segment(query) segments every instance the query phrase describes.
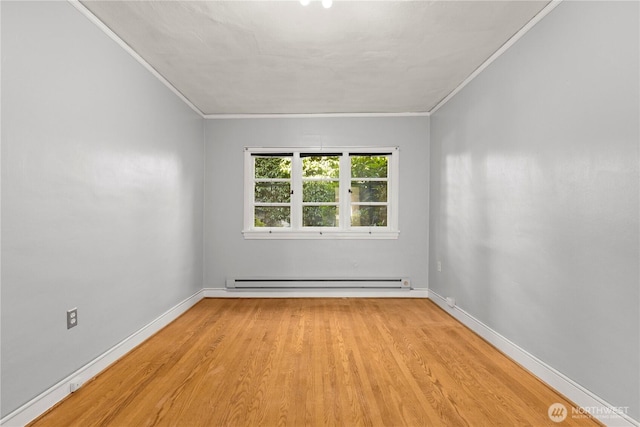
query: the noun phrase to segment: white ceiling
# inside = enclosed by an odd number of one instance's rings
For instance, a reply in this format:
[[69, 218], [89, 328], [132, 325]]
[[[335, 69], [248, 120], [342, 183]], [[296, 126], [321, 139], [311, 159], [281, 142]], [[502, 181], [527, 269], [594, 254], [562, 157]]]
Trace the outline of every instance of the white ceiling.
[[324, 9], [318, 0], [305, 7], [297, 1], [82, 1], [81, 3], [122, 39], [204, 114], [404, 113], [409, 112], [428, 112], [453, 90], [543, 8], [549, 1], [355, 1], [335, 0], [331, 9]]

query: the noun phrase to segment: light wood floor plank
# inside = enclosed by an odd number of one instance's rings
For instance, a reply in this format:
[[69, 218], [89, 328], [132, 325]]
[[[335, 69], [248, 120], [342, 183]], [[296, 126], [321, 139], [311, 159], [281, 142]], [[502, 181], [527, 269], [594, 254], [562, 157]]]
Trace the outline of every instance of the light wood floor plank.
[[563, 426], [595, 426], [596, 420], [571, 418], [571, 403], [537, 379], [429, 301], [422, 299], [205, 299], [30, 425], [35, 426], [406, 426], [555, 426], [546, 413], [552, 403], [562, 403], [570, 410]]

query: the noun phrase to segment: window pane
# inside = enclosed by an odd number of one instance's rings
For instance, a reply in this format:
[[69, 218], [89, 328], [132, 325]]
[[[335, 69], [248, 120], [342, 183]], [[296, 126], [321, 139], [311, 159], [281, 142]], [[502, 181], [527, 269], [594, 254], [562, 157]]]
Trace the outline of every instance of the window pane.
[[386, 178], [388, 169], [388, 156], [351, 156], [351, 176], [355, 178]]
[[340, 156], [310, 156], [302, 158], [303, 177], [312, 178], [339, 178], [339, 172]]
[[387, 181], [353, 181], [351, 184], [351, 202], [387, 202]]
[[303, 226], [307, 227], [311, 227], [315, 226], [320, 227], [339, 227], [339, 212], [337, 206], [303, 206]]
[[255, 227], [290, 227], [290, 207], [286, 206], [286, 207], [279, 206], [275, 207], [267, 207], [262, 206], [258, 207], [255, 207], [254, 224]]
[[387, 226], [387, 206], [364, 206], [352, 205], [351, 220], [351, 226]]
[[339, 182], [330, 182], [314, 181], [312, 182], [303, 182], [303, 202], [329, 203], [338, 202], [339, 198]]
[[262, 203], [288, 203], [290, 200], [290, 182], [257, 182], [255, 185], [255, 202]]
[[255, 178], [291, 178], [291, 167], [292, 161], [290, 157], [255, 157]]

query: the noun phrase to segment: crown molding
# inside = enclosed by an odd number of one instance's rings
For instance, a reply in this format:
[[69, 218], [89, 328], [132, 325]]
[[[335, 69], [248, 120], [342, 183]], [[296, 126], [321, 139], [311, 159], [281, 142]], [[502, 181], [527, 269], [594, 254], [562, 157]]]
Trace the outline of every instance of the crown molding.
[[484, 62], [477, 68], [461, 83], [435, 106], [428, 113], [433, 114], [437, 111], [473, 80], [483, 71], [503, 54], [530, 30], [562, 2], [564, 0], [552, 0], [535, 16], [517, 32], [495, 52]]
[[428, 117], [436, 112], [503, 54], [564, 0], [552, 0], [535, 16], [475, 70], [461, 83], [429, 111], [419, 112], [399, 112], [393, 113], [389, 112], [375, 113], [370, 112], [348, 113], [290, 113], [282, 114], [266, 113], [248, 114], [244, 113], [236, 114], [206, 114], [197, 107], [134, 50], [98, 18], [78, 0], [66, 0], [76, 9], [99, 28], [175, 94], [202, 118], [214, 120], [221, 119], [262, 119], [285, 118], [347, 118], [370, 117]]
[[67, 0], [72, 6], [93, 23], [109, 37], [114, 41], [162, 83], [177, 96], [195, 112], [201, 117], [204, 117], [203, 112], [199, 109], [174, 86], [133, 49], [107, 26], [78, 0]]
[[236, 119], [275, 118], [346, 118], [369, 117], [427, 117], [431, 114], [428, 112], [404, 112], [402, 113], [309, 113], [293, 114], [289, 113], [285, 114], [206, 114], [202, 117], [206, 119]]

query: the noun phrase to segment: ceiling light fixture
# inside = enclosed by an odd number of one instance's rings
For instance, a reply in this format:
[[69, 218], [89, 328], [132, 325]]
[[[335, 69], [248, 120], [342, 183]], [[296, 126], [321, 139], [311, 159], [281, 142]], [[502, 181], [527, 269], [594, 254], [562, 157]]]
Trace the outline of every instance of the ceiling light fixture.
[[[324, 8], [328, 9], [329, 8], [332, 6], [333, 0], [321, 0], [321, 2]], [[304, 6], [306, 6], [310, 4], [311, 0], [300, 0], [300, 3]]]

